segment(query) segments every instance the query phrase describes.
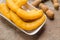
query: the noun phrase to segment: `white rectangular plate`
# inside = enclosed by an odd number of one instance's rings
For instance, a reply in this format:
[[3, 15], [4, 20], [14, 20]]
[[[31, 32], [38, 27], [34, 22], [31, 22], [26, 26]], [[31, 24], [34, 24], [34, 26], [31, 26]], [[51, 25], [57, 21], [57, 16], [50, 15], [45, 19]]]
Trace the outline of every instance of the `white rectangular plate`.
[[[35, 30], [31, 32], [28, 32], [22, 29], [17, 26], [10, 20], [0, 13], [0, 17], [1, 16], [13, 25], [19, 29], [26, 34], [30, 35], [34, 35], [35, 34], [42, 28], [46, 21], [46, 18], [45, 20], [41, 26], [40, 26]], [[4, 2], [6, 0], [0, 0], [0, 3]], [[35, 8], [35, 7], [28, 3], [31, 7]]]

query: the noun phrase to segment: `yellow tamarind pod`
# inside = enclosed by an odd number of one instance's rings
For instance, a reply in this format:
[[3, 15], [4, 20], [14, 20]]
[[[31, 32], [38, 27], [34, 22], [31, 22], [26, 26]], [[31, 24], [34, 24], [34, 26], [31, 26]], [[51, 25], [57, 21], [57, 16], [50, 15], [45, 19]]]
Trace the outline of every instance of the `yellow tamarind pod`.
[[15, 2], [18, 0], [13, 0]]
[[20, 19], [16, 14], [11, 11], [10, 14], [11, 12], [11, 20], [19, 27], [25, 30], [30, 31], [35, 29], [42, 25], [46, 18], [44, 14], [40, 19], [38, 19], [32, 22], [25, 22]]
[[[9, 9], [7, 8], [6, 4], [2, 3], [1, 5], [0, 3], [0, 12], [5, 16], [10, 19]], [[7, 10], [8, 10], [8, 11], [7, 12]]]
[[43, 11], [41, 10], [37, 10], [35, 14], [35, 11], [34, 13], [30, 13], [18, 7], [18, 5], [17, 5], [12, 1], [14, 0], [6, 0], [8, 7], [15, 12], [16, 12], [16, 14], [24, 20], [30, 21], [28, 20], [34, 20], [39, 18], [43, 16]]
[[26, 4], [28, 0], [13, 0], [15, 3], [16, 4], [20, 7]]

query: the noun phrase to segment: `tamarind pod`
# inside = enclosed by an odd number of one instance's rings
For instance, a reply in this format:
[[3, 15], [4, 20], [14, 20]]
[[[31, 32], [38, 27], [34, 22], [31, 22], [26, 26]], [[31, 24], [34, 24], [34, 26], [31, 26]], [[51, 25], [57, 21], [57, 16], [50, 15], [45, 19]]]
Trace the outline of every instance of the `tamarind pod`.
[[54, 3], [54, 8], [57, 9], [59, 8], [59, 3]]
[[45, 13], [48, 9], [48, 8], [45, 4], [41, 3], [39, 4], [39, 8], [41, 8]]
[[46, 14], [50, 19], [54, 19], [54, 12], [50, 10], [48, 10], [47, 9]]
[[47, 7], [47, 6], [42, 3], [40, 3], [39, 6], [45, 13], [48, 17], [48, 18], [53, 19], [54, 17], [54, 12]]
[[44, 14], [40, 19], [38, 19], [32, 22], [25, 22], [20, 19], [16, 14], [11, 11], [10, 14], [11, 12], [11, 20], [19, 27], [25, 30], [29, 31], [34, 30], [40, 26], [41, 24], [42, 26], [42, 24], [45, 20], [46, 18]]
[[53, 4], [55, 9], [58, 9], [59, 7], [59, 5], [58, 0], [51, 0]]
[[18, 4], [18, 7], [20, 7], [26, 4], [28, 0], [12, 0], [14, 1], [17, 6]]
[[28, 20], [34, 20], [38, 18], [42, 17], [43, 13], [43, 11], [42, 10], [38, 10], [37, 13], [31, 13], [27, 12], [24, 10], [20, 8], [11, 0], [6, 0], [8, 7], [15, 12], [16, 12], [16, 14], [24, 20], [30, 21]]
[[[6, 5], [7, 4], [2, 3], [1, 5], [0, 3], [0, 12], [9, 19], [10, 19], [9, 10]], [[8, 11], [7, 12], [7, 10], [8, 10]]]
[[33, 0], [35, 1], [31, 3], [33, 4], [31, 5], [36, 6], [41, 2], [42, 2], [42, 0]]
[[58, 0], [51, 0], [53, 4], [54, 3], [58, 3]]

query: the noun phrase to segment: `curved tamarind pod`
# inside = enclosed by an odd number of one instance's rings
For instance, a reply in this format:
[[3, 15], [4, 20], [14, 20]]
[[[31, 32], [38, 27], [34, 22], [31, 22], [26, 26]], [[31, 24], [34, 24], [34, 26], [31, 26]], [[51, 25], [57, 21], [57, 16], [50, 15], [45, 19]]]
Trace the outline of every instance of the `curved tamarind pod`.
[[40, 19], [38, 19], [32, 22], [25, 22], [20, 19], [16, 14], [11, 11], [10, 14], [11, 12], [10, 16], [11, 14], [11, 20], [19, 27], [25, 30], [29, 31], [34, 30], [40, 26], [41, 24], [42, 26], [42, 24], [45, 20], [46, 18], [44, 14]]
[[[7, 4], [2, 3], [1, 5], [0, 3], [0, 12], [9, 19], [10, 19], [9, 10], [6, 5]], [[7, 10], [8, 10], [8, 11], [7, 12]]]
[[37, 13], [31, 13], [27, 12], [24, 10], [20, 8], [11, 0], [6, 0], [8, 7], [15, 12], [16, 12], [16, 14], [24, 20], [30, 21], [28, 20], [34, 20], [38, 18], [42, 17], [43, 13], [43, 11], [41, 10], [37, 10]]
[[28, 0], [12, 0], [14, 1], [17, 6], [18, 4], [18, 7], [20, 7], [26, 4]]

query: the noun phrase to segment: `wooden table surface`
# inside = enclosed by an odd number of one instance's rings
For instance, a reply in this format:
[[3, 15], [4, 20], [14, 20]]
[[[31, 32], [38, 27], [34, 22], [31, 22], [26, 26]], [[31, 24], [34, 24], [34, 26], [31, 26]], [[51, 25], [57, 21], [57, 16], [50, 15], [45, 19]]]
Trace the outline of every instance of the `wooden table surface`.
[[[47, 19], [46, 24], [44, 26], [43, 30], [38, 32], [36, 35], [30, 36], [25, 34], [16, 28], [4, 19], [0, 16], [0, 40], [60, 40], [60, 8], [59, 10], [55, 10], [51, 2], [52, 1], [48, 1], [44, 4], [48, 5], [49, 8], [54, 11], [55, 16], [54, 20], [51, 20]], [[60, 3], [60, 0], [59, 1]]]

